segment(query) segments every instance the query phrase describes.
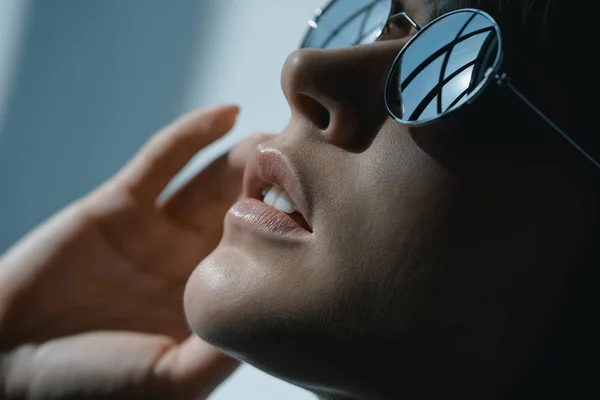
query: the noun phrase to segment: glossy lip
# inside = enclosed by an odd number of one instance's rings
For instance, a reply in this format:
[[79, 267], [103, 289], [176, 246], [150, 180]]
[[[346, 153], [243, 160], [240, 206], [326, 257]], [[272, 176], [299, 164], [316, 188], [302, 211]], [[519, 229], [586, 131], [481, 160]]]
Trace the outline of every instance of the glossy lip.
[[230, 209], [225, 218], [226, 221], [233, 224], [250, 228], [259, 234], [275, 240], [294, 241], [302, 241], [313, 234], [304, 228], [287, 214], [259, 200], [252, 198], [247, 198], [238, 202]]
[[310, 204], [300, 180], [297, 172], [289, 158], [284, 155], [280, 150], [272, 148], [265, 148], [259, 145], [254, 152], [245, 168], [243, 187], [244, 185], [244, 196], [252, 199], [256, 199], [262, 202], [262, 190], [273, 185], [280, 187], [287, 192], [310, 227], [311, 231], [314, 231]]

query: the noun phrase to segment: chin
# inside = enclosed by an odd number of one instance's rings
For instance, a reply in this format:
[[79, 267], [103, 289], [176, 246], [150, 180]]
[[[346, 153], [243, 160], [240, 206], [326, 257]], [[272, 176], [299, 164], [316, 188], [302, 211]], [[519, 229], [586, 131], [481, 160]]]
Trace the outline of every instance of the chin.
[[298, 299], [298, 292], [291, 289], [289, 281], [279, 266], [262, 258], [262, 262], [258, 263], [252, 255], [248, 255], [233, 246], [227, 246], [222, 243], [198, 265], [187, 282], [184, 294], [184, 307], [187, 320], [192, 330], [203, 339], [229, 353], [239, 355], [261, 337], [270, 335], [269, 329], [278, 329], [276, 325], [284, 325], [294, 319], [293, 310], [303, 313], [295, 304]]
[[[242, 327], [247, 325], [245, 314], [249, 314], [252, 305], [244, 294], [241, 272], [252, 268], [252, 262], [237, 251], [231, 248], [219, 246], [199, 264], [190, 277], [186, 285], [184, 295], [184, 307], [186, 318], [191, 329], [204, 340], [223, 349], [232, 345], [230, 342], [240, 335]], [[245, 308], [248, 312], [244, 313]]]
[[[281, 354], [290, 354], [293, 350], [288, 339], [292, 333], [302, 331], [286, 304], [277, 298], [281, 293], [273, 283], [274, 277], [266, 271], [271, 270], [270, 265], [260, 264], [234, 247], [226, 246], [221, 243], [194, 271], [187, 282], [184, 295], [184, 307], [189, 326], [199, 337], [235, 358], [253, 365], [270, 374], [298, 384], [294, 379], [296, 372], [289, 370], [289, 360], [282, 359]], [[289, 297], [295, 296], [289, 292]], [[292, 300], [288, 297], [289, 305]]]
[[317, 371], [313, 364], [324, 365], [325, 360], [315, 360], [316, 354], [324, 355], [329, 343], [335, 341], [330, 329], [337, 324], [333, 320], [331, 310], [339, 309], [339, 304], [331, 294], [340, 280], [323, 279], [323, 268], [306, 268], [306, 259], [287, 254], [291, 249], [283, 252], [265, 245], [246, 247], [238, 236], [234, 242], [230, 230], [216, 249], [198, 265], [187, 282], [184, 295], [185, 314], [191, 329], [204, 340], [232, 356], [291, 383], [306, 387], [309, 380], [312, 384], [322, 378], [322, 372], [313, 376], [306, 375]]

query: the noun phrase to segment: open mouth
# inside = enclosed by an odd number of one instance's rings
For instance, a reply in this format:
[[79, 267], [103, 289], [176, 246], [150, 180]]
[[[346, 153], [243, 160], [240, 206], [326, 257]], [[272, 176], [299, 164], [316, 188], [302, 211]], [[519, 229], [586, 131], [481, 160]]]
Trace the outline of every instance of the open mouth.
[[265, 188], [261, 191], [261, 200], [266, 204], [286, 214], [304, 229], [312, 233], [312, 229], [293, 201], [288, 193], [283, 189], [275, 185], [272, 185]]

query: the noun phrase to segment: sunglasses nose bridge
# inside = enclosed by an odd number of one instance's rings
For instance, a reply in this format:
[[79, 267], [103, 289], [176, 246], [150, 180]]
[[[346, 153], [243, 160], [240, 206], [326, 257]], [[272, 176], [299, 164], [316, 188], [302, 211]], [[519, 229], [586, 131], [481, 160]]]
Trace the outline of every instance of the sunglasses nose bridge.
[[313, 17], [308, 23], [309, 27], [302, 42], [301, 47], [318, 48], [339, 48], [361, 44], [367, 44], [376, 41], [381, 35], [390, 21], [395, 6], [393, 0], [332, 0], [315, 11]]

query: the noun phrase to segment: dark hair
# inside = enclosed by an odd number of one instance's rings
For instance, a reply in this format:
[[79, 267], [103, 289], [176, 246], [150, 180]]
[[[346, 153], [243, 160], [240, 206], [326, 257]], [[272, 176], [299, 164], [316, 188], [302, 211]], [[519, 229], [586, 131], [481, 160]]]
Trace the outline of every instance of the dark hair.
[[[489, 13], [498, 23], [502, 31], [506, 58], [504, 67], [515, 80], [517, 85], [534, 103], [554, 116], [555, 107], [559, 107], [562, 118], [563, 128], [591, 153], [598, 157], [600, 153], [600, 140], [589, 130], [591, 114], [585, 111], [590, 105], [584, 93], [590, 90], [589, 76], [579, 70], [592, 58], [580, 59], [586, 54], [576, 54], [582, 47], [575, 39], [593, 38], [580, 32], [579, 28], [589, 26], [579, 21], [575, 24], [575, 18], [587, 13], [579, 8], [576, 1], [556, 0], [431, 0], [433, 5], [433, 18], [458, 8], [477, 8]], [[596, 224], [596, 233], [589, 238], [588, 248], [581, 261], [569, 274], [562, 297], [556, 301], [558, 305], [552, 318], [548, 323], [529, 359], [523, 362], [513, 384], [502, 397], [507, 399], [524, 398], [598, 398], [600, 390], [595, 381], [596, 363], [600, 356], [600, 339], [599, 324], [595, 321], [599, 304], [596, 285], [600, 280], [599, 256], [596, 243], [600, 242], [600, 224]], [[549, 96], [538, 86], [540, 82], [549, 83], [555, 96]], [[589, 180], [590, 187], [597, 187], [597, 174], [594, 180]], [[558, 98], [558, 104], [548, 104], [551, 97]], [[590, 192], [597, 197], [597, 188]]]
[[529, 62], [544, 66], [544, 70], [539, 72], [550, 77], [558, 76], [546, 68], [557, 69], [556, 60], [551, 60], [551, 46], [556, 46], [563, 36], [558, 34], [559, 30], [555, 27], [553, 11], [561, 1], [543, 0], [432, 0], [432, 16], [438, 16], [455, 9], [464, 8], [477, 8], [489, 13], [498, 23], [502, 30], [506, 63], [505, 67], [513, 76], [518, 77], [522, 72], [523, 63], [519, 62], [525, 59]]
[[[502, 30], [505, 54], [503, 69], [508, 71], [520, 89], [527, 94], [530, 99], [543, 110], [559, 119], [558, 124], [570, 134], [574, 132], [575, 138], [585, 149], [592, 148], [592, 153], [600, 158], [600, 140], [594, 135], [580, 133], [589, 126], [590, 120], [585, 118], [593, 114], [582, 111], [591, 104], [586, 100], [590, 85], [589, 76], [581, 72], [582, 64], [586, 64], [585, 53], [580, 53], [582, 45], [591, 44], [582, 42], [596, 36], [587, 36], [580, 31], [589, 26], [580, 21], [585, 14], [591, 14], [581, 9], [581, 2], [562, 0], [431, 0], [434, 17], [459, 8], [477, 8], [489, 13], [498, 23]], [[559, 99], [570, 99], [565, 102]], [[580, 98], [583, 101], [572, 101]]]

